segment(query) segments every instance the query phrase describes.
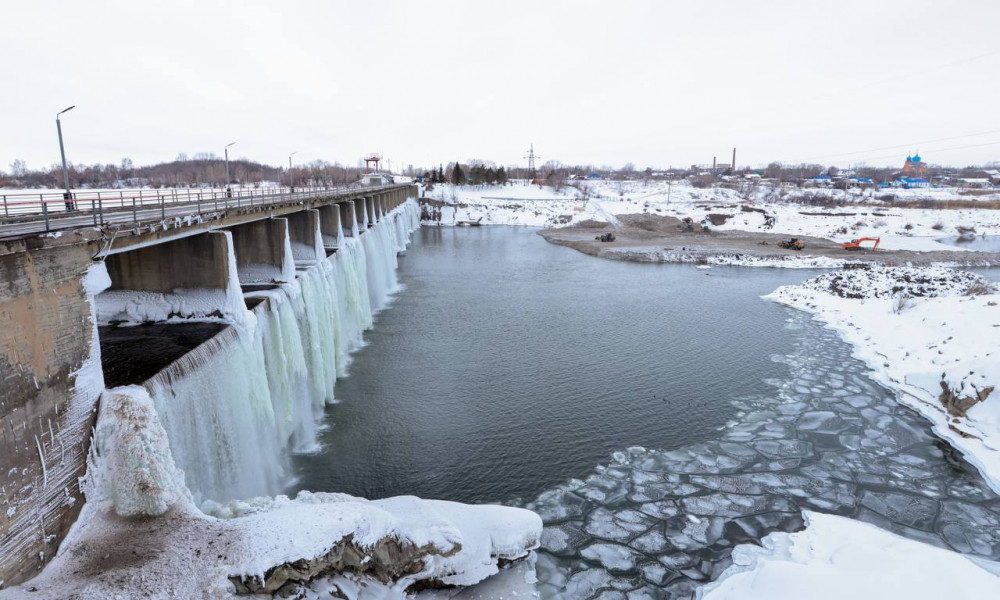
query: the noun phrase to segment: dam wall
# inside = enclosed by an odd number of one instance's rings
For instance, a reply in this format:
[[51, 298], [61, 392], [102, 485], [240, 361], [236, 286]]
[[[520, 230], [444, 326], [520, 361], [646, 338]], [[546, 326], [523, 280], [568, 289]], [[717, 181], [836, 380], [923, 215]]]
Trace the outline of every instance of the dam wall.
[[[130, 223], [127, 229], [82, 228], [41, 235], [0, 238], [0, 589], [31, 579], [55, 554], [84, 503], [79, 483], [86, 471], [92, 429], [105, 380], [98, 329], [124, 324], [212, 321], [230, 326], [195, 350], [207, 353], [214, 347], [222, 380], [197, 384], [195, 356], [151, 377], [144, 385], [156, 392], [160, 406], [210, 403], [240, 388], [247, 392], [241, 397], [253, 410], [233, 416], [232, 424], [249, 415], [252, 426], [215, 437], [236, 447], [201, 475], [191, 461], [183, 466], [208, 483], [194, 482], [204, 499], [277, 492], [287, 477], [282, 460], [290, 452], [315, 446], [315, 416], [332, 397], [333, 383], [377, 311], [394, 287], [395, 275], [373, 270], [378, 283], [369, 283], [369, 254], [386, 248], [406, 246], [400, 231], [417, 225], [409, 199], [417, 196], [412, 186], [395, 186], [390, 189], [348, 193], [283, 204], [245, 206], [208, 214], [202, 209], [192, 218]], [[377, 198], [396, 215], [375, 226], [357, 227], [355, 208], [366, 204], [366, 196]], [[240, 383], [227, 376], [236, 367], [247, 368], [234, 357], [241, 357], [260, 368]], [[259, 462], [263, 467], [237, 482], [230, 475]], [[395, 252], [371, 259], [379, 265], [395, 267]], [[175, 425], [171, 444], [180, 449], [181, 430]], [[214, 385], [221, 390], [217, 396], [202, 395]], [[258, 455], [246, 455], [251, 444], [261, 447]], [[292, 248], [293, 233], [301, 246]], [[246, 432], [258, 434], [252, 443]]]
[[175, 463], [185, 472], [185, 482], [199, 505], [280, 493], [291, 483], [288, 462], [289, 454], [317, 449], [317, 423], [327, 403], [332, 403], [335, 380], [346, 372], [351, 352], [362, 344], [362, 333], [373, 325], [373, 313], [385, 306], [390, 294], [397, 290], [396, 255], [408, 242], [410, 232], [418, 225], [419, 209], [412, 201], [397, 208], [358, 238], [347, 238], [337, 252], [299, 272], [295, 282], [246, 294], [253, 318], [230, 327], [169, 366], [145, 383], [169, 438]]

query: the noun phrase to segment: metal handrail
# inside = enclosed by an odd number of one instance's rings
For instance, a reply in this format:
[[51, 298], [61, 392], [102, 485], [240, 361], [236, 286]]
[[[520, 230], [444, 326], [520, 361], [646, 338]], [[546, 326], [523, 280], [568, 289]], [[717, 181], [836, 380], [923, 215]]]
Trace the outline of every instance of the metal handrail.
[[[284, 205], [323, 196], [356, 192], [374, 192], [406, 184], [391, 184], [374, 186], [351, 183], [331, 186], [240, 188], [230, 190], [213, 188], [176, 188], [73, 192], [71, 202], [59, 192], [0, 195], [3, 208], [3, 217], [7, 219], [7, 227], [44, 222], [44, 232], [53, 231], [51, 221], [91, 214], [94, 227], [109, 222], [128, 223], [151, 219], [147, 214], [141, 220], [138, 211], [158, 207], [160, 220], [167, 218], [167, 207], [190, 205], [197, 210], [177, 214], [172, 209], [170, 217], [183, 218], [226, 209], [265, 204]], [[114, 218], [123, 213], [131, 213], [131, 219]], [[81, 224], [77, 223], [65, 228], [79, 228]], [[0, 236], [6, 227], [0, 223]], [[70, 203], [74, 208], [68, 211]]]

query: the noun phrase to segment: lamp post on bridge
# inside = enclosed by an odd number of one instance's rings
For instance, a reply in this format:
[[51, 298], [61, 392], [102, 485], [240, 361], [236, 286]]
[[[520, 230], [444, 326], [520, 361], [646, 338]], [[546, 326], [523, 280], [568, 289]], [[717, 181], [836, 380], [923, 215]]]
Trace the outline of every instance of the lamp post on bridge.
[[289, 162], [289, 175], [290, 191], [294, 194], [294, 182], [292, 172], [292, 157], [298, 152], [296, 151], [290, 154], [288, 158]]
[[61, 123], [60, 116], [76, 107], [73, 105], [59, 112], [56, 117], [58, 137], [59, 141], [65, 190], [64, 197], [65, 207], [67, 211], [71, 211], [75, 210], [75, 205], [73, 201], [70, 186], [69, 176], [67, 166], [61, 129]]
[[229, 171], [228, 148], [237, 142], [233, 142], [226, 145], [224, 149], [225, 159], [226, 186], [225, 189], [227, 198], [231, 197], [231, 192], [230, 183], [231, 181]]

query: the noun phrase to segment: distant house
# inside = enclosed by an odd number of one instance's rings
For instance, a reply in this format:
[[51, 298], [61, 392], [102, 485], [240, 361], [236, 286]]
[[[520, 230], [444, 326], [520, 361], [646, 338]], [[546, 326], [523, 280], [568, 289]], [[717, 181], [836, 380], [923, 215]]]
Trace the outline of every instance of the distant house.
[[908, 177], [897, 180], [897, 185], [906, 189], [918, 189], [931, 187], [929, 180], [922, 178], [913, 178]]
[[963, 178], [958, 180], [958, 186], [965, 188], [982, 189], [991, 187], [991, 178]]
[[833, 179], [830, 175], [826, 174], [819, 174], [808, 180], [808, 183], [815, 186], [829, 186], [833, 184]]
[[852, 186], [870, 186], [874, 185], [874, 181], [870, 178], [864, 177], [850, 177], [848, 180], [848, 184]]
[[590, 173], [586, 175], [586, 179], [591, 180], [599, 180], [601, 179], [601, 175], [597, 173]]

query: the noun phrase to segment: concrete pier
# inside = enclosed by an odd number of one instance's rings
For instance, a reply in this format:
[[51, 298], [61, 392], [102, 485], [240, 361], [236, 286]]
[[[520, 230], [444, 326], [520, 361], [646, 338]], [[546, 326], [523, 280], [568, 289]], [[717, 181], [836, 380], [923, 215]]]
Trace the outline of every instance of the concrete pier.
[[237, 272], [232, 272], [230, 261], [231, 233], [227, 231], [214, 231], [181, 238], [165, 243], [112, 254], [104, 260], [112, 285], [96, 298], [98, 323], [105, 324], [123, 321], [164, 321], [171, 317], [192, 318], [229, 316], [242, 305]]
[[367, 217], [369, 226], [373, 226], [378, 222], [378, 218], [375, 211], [375, 201], [374, 196], [367, 196], [365, 199], [366, 205]]
[[335, 205], [339, 207], [340, 212], [341, 222], [343, 226], [343, 232], [345, 236], [353, 236], [354, 231], [357, 227], [357, 223], [355, 217], [355, 205], [353, 201], [349, 200], [347, 201], [339, 202]]
[[289, 224], [289, 236], [295, 261], [309, 263], [314, 262], [326, 256], [321, 235], [319, 210], [314, 209], [309, 209], [285, 215]]
[[319, 221], [323, 244], [327, 248], [335, 248], [339, 246], [340, 242], [339, 236], [341, 228], [340, 210], [335, 203], [330, 205], [322, 206], [317, 209], [319, 212]]
[[223, 232], [209, 232], [165, 243], [110, 255], [104, 262], [111, 279], [110, 291], [129, 290], [171, 293], [178, 289], [222, 289], [228, 285], [230, 274], [228, 268], [229, 241]]
[[[272, 218], [248, 222], [226, 228], [232, 235], [233, 245], [236, 257], [239, 280], [241, 284], [271, 283], [287, 282], [294, 278], [294, 266], [288, 231], [288, 220], [284, 218]], [[287, 272], [290, 265], [291, 273]]]
[[369, 223], [366, 199], [363, 197], [352, 199], [355, 206], [355, 214], [357, 218], [357, 223], [359, 230], [363, 231], [367, 228]]

